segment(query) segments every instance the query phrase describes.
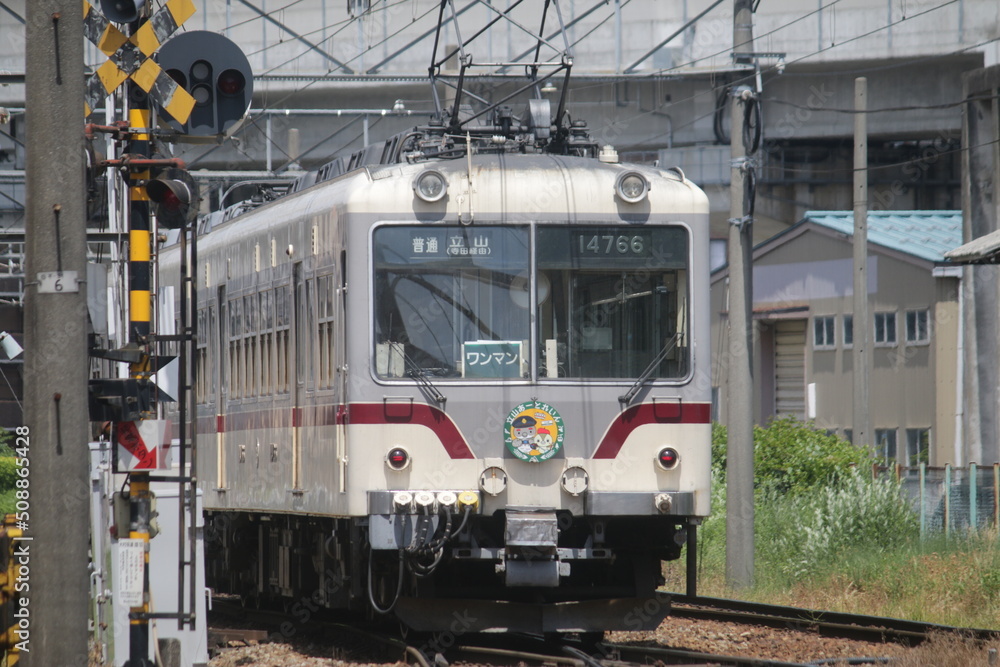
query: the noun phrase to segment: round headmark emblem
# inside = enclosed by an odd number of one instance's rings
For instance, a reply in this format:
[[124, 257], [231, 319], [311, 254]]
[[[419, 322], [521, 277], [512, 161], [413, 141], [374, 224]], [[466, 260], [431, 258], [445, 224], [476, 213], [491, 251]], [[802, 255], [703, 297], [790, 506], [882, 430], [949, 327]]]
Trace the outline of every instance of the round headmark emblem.
[[540, 462], [549, 459], [562, 447], [564, 436], [563, 420], [555, 408], [547, 404], [535, 401], [530, 401], [518, 405], [510, 411], [505, 422], [505, 434], [504, 439], [506, 447], [519, 459], [530, 462]]

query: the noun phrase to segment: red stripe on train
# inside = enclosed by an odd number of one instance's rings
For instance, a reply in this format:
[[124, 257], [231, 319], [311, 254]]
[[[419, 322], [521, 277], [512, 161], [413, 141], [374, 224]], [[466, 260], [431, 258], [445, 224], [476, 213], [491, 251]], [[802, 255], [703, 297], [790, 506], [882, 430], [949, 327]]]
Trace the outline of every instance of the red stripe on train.
[[414, 403], [353, 403], [348, 406], [348, 415], [347, 420], [349, 424], [415, 424], [429, 427], [440, 440], [451, 458], [456, 459], [471, 459], [475, 457], [456, 425], [443, 411], [430, 405]]
[[[400, 424], [420, 425], [429, 428], [439, 439], [450, 457], [454, 459], [471, 459], [475, 457], [462, 434], [451, 418], [440, 409], [426, 404], [379, 402], [305, 408], [288, 408], [216, 416], [216, 432], [233, 432], [264, 427], [328, 426], [335, 424], [387, 425]], [[648, 424], [710, 424], [711, 404], [704, 403], [657, 402], [633, 406], [617, 416], [608, 428], [592, 457], [596, 459], [614, 459], [628, 437], [637, 427]], [[205, 432], [203, 421], [199, 420], [199, 432]]]
[[[258, 428], [271, 428], [313, 426], [330, 426], [336, 424], [386, 425], [401, 424], [422, 425], [434, 432], [452, 459], [472, 459], [474, 455], [454, 422], [441, 410], [432, 406], [420, 404], [383, 402], [385, 403], [353, 403], [347, 406], [341, 405], [318, 406], [307, 408], [283, 408], [225, 415], [217, 415], [215, 421], [215, 433], [236, 432]], [[199, 432], [208, 432], [204, 422], [199, 422]]]
[[615, 459], [628, 436], [638, 427], [648, 424], [709, 424], [711, 419], [711, 404], [705, 403], [658, 402], [654, 403], [646, 403], [631, 407], [619, 414], [609, 427], [592, 456], [595, 459]]

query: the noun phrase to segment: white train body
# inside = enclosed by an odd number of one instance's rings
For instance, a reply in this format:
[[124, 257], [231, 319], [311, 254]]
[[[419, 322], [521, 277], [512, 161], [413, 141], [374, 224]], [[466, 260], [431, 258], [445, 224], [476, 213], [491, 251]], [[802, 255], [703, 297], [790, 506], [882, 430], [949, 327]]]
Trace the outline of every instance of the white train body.
[[[710, 512], [710, 438], [708, 212], [706, 195], [677, 172], [566, 155], [513, 153], [498, 148], [447, 159], [418, 159], [356, 168], [231, 218], [199, 237], [194, 275], [197, 297], [197, 470], [206, 510], [216, 531], [208, 553], [210, 585], [252, 598], [310, 595], [321, 606], [391, 610], [416, 629], [446, 630], [456, 609], [472, 610], [474, 629], [602, 630], [639, 624], [626, 612], [655, 593], [662, 559], [678, 558], [686, 530]], [[179, 252], [167, 247], [161, 252], [161, 282], [179, 281]]]

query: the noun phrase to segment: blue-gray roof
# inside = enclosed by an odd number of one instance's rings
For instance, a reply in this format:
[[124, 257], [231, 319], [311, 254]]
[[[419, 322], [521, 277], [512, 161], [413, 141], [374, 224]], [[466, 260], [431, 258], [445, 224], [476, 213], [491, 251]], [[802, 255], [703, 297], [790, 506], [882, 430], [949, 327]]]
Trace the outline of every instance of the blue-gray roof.
[[[868, 242], [935, 262], [945, 261], [944, 253], [962, 245], [962, 215], [960, 210], [915, 210], [911, 211], [868, 211]], [[808, 221], [853, 237], [854, 228], [853, 211], [807, 211], [803, 222]]]

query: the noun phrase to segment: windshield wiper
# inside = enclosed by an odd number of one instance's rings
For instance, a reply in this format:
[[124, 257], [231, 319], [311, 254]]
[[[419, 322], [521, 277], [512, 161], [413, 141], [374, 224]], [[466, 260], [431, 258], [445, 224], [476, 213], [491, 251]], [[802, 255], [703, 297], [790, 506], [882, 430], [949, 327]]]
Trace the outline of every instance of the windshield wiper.
[[677, 332], [667, 340], [664, 346], [647, 367], [639, 376], [626, 394], [619, 396], [618, 401], [626, 408], [643, 385], [647, 382], [659, 365], [676, 346], [681, 336], [681, 332]]
[[422, 367], [415, 362], [411, 357], [404, 352], [403, 354], [404, 362], [407, 368], [407, 376], [412, 378], [438, 403], [443, 406], [447, 399], [440, 391], [430, 380]]

